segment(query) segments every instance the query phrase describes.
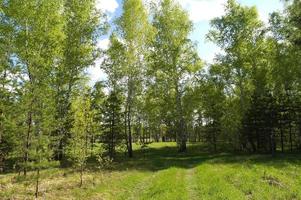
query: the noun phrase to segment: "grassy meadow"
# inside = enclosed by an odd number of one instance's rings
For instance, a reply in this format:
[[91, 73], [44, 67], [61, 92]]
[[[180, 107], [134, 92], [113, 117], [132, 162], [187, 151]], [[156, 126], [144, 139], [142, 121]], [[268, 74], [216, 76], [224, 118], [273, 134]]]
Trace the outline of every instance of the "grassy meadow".
[[[217, 154], [207, 153], [202, 145], [190, 144], [187, 153], [178, 154], [175, 143], [153, 143], [146, 149], [142, 150], [136, 145], [133, 159], [124, 158], [117, 163], [113, 164], [112, 168], [107, 170], [90, 169], [85, 172], [83, 186], [79, 189], [79, 174], [70, 169], [53, 168], [41, 171], [40, 195], [40, 199], [62, 199], [120, 200], [124, 199], [141, 200], [145, 199], [164, 200], [172, 200], [227, 199], [232, 200], [239, 199], [269, 199], [273, 200], [280, 199], [301, 199], [301, 156], [294, 154], [277, 154], [274, 159], [269, 155], [254, 155], [218, 153]], [[0, 175], [0, 199], [34, 199], [35, 180], [34, 175], [30, 174], [25, 178], [16, 174], [5, 174]]]

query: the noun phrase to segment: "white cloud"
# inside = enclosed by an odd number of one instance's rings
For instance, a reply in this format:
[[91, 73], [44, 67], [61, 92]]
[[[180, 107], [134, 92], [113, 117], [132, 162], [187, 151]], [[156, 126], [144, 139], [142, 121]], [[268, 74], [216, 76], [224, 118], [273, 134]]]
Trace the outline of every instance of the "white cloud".
[[216, 17], [222, 16], [224, 13], [224, 6], [226, 2], [226, 0], [179, 0], [180, 5], [189, 12], [190, 18], [190, 19], [195, 23], [203, 21], [208, 21]]
[[[227, 0], [178, 0], [181, 6], [189, 12], [190, 18], [194, 23], [205, 21], [209, 21], [214, 18], [217, 17], [221, 16], [225, 13], [224, 10], [224, 6], [227, 2]], [[241, 5], [256, 6], [257, 6], [258, 11], [260, 19], [264, 22], [267, 23], [269, 18], [269, 13], [275, 10], [268, 7], [264, 4], [259, 4], [256, 0], [256, 2], [247, 3], [247, 1], [243, 0], [241, 0], [237, 2], [241, 3]], [[270, 3], [273, 3], [274, 0], [269, 0]]]
[[[105, 73], [100, 67], [101, 64], [103, 60], [104, 59], [100, 58], [96, 60], [94, 66], [90, 66], [87, 71], [88, 75], [89, 73], [90, 81], [90, 85], [92, 85], [96, 82], [101, 80], [105, 80], [107, 79], [107, 75]], [[110, 42], [108, 38], [101, 40], [97, 43], [97, 47], [103, 50], [104, 50], [108, 49], [109, 45], [109, 41]]]
[[269, 20], [269, 13], [265, 12], [261, 10], [258, 10], [259, 17], [261, 21], [262, 21], [266, 24], [268, 24]]
[[101, 10], [105, 12], [114, 13], [115, 11], [118, 7], [119, 6], [116, 0], [96, 0], [96, 8]]
[[107, 76], [105, 72], [98, 66], [94, 65], [95, 66], [92, 66], [88, 68], [87, 72], [89, 76], [90, 80], [89, 84], [92, 86], [93, 85], [98, 81], [103, 81], [107, 79]]
[[103, 39], [99, 41], [98, 40], [97, 47], [99, 48], [103, 50], [104, 50], [108, 49], [109, 43], [109, 41], [110, 43], [109, 38], [104, 38], [106, 39]]

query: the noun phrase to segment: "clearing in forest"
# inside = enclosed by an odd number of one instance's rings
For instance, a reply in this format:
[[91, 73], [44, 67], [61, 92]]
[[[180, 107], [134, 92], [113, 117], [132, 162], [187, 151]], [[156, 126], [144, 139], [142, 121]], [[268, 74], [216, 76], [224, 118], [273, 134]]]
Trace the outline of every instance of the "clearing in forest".
[[[135, 147], [134, 158], [131, 159], [123, 158], [116, 163], [112, 169], [107, 171], [91, 170], [84, 173], [84, 183], [82, 188], [78, 188], [79, 175], [70, 169], [53, 168], [42, 171], [41, 176], [40, 197], [47, 199], [110, 199], [114, 200], [123, 199], [156, 199], [160, 200], [227, 199], [301, 199], [301, 156], [292, 154], [279, 154], [273, 158], [268, 155], [244, 155], [246, 154], [235, 155], [224, 153], [220, 153], [214, 154], [206, 153], [202, 145], [192, 144], [188, 145], [188, 153], [178, 154], [175, 143], [152, 143], [147, 149], [142, 151], [138, 146]], [[33, 199], [34, 195], [34, 176], [29, 173], [26, 179], [16, 174], [9, 174], [1, 175], [0, 180], [0, 199]]]

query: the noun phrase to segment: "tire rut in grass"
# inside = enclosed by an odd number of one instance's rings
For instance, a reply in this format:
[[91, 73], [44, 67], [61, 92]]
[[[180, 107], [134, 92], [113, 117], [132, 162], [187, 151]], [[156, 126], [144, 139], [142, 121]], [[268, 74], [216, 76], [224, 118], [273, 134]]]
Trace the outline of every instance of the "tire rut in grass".
[[144, 179], [135, 189], [135, 190], [131, 195], [131, 197], [126, 199], [133, 199], [137, 200], [150, 199], [163, 199], [167, 200], [169, 199], [173, 200], [177, 199], [182, 200], [187, 199], [186, 190], [184, 181], [185, 171], [182, 169], [172, 167], [168, 169], [162, 170], [157, 172], [148, 178]]
[[246, 199], [246, 197], [244, 193], [226, 180], [224, 175], [228, 172], [228, 168], [227, 167], [217, 166], [213, 166], [210, 164], [205, 164], [201, 166], [200, 166], [196, 169], [197, 189], [197, 191], [198, 195], [202, 195], [202, 199]]
[[201, 199], [198, 194], [197, 191], [198, 187], [197, 186], [195, 175], [195, 170], [197, 169], [193, 168], [189, 168], [191, 169], [187, 169], [186, 172], [185, 180], [187, 192], [188, 194], [188, 199], [190, 200], [194, 200]]
[[141, 194], [149, 188], [152, 182], [160, 175], [160, 171], [158, 171], [153, 174], [149, 176], [148, 176], [138, 183], [135, 187], [130, 193], [131, 194], [127, 194], [128, 196], [127, 200], [128, 199], [131, 200], [135, 200], [140, 199]]
[[87, 196], [90, 196], [85, 198], [87, 199], [119, 199], [127, 199], [128, 195], [138, 182], [148, 176], [146, 173], [144, 173], [137, 171], [127, 171], [129, 172], [115, 173], [113, 174], [108, 178], [91, 189], [85, 193], [82, 194]]

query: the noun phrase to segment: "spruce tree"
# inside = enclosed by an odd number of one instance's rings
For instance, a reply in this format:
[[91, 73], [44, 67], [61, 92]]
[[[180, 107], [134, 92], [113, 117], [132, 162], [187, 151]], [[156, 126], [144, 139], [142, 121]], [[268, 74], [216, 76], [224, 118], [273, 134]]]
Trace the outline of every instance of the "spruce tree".
[[115, 158], [116, 152], [116, 148], [119, 147], [124, 144], [126, 138], [125, 138], [123, 126], [123, 114], [121, 109], [122, 103], [122, 97], [120, 91], [117, 89], [110, 91], [110, 92], [104, 103], [103, 116], [104, 116], [103, 121], [103, 131], [102, 136], [104, 144], [104, 148], [106, 152], [110, 157], [111, 158]]

